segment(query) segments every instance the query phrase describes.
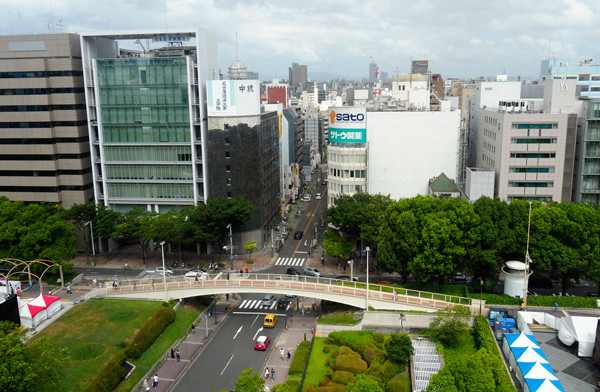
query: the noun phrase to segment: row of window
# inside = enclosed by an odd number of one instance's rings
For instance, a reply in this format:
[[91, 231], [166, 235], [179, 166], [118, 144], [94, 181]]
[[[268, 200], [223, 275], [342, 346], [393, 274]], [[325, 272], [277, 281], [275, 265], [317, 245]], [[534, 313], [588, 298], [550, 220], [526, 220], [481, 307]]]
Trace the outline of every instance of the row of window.
[[192, 158], [191, 150], [191, 146], [104, 146], [105, 161], [144, 162], [191, 162]]
[[578, 79], [580, 81], [589, 81], [591, 75], [591, 80], [594, 81], [600, 81], [600, 75], [581, 74], [579, 74]]
[[192, 166], [188, 165], [121, 165], [107, 164], [105, 167], [107, 179], [120, 179], [143, 180], [193, 180], [193, 173]]
[[[109, 59], [97, 61], [98, 71], [98, 86], [118, 86], [171, 85], [187, 85], [187, 67], [185, 58], [165, 58], [163, 59], [140, 59], [139, 64], [131, 64], [126, 61], [130, 59]], [[147, 60], [161, 60], [159, 61], [149, 61]]]
[[62, 154], [40, 155], [26, 155], [20, 154], [12, 155], [8, 154], [4, 155], [0, 155], [0, 161], [4, 160], [11, 161], [9, 160], [20, 161], [52, 161], [62, 159], [83, 159], [91, 157], [89, 152], [88, 152], [77, 154]]
[[193, 184], [163, 183], [106, 183], [109, 198], [133, 198], [154, 199], [158, 198], [175, 199], [193, 199]]
[[100, 101], [104, 106], [111, 105], [188, 105], [188, 91], [186, 86], [150, 86], [145, 88], [135, 87], [123, 87], [117, 88], [99, 87], [99, 93]]
[[493, 140], [496, 140], [497, 136], [497, 132], [491, 130], [484, 127], [484, 136]]
[[83, 71], [68, 70], [70, 71], [37, 71], [15, 72], [0, 72], [0, 79], [30, 78], [44, 78], [51, 77], [74, 76], [83, 76]]
[[553, 158], [557, 157], [555, 153], [548, 153], [528, 152], [521, 152], [517, 153], [513, 151], [510, 155], [511, 158]]
[[526, 123], [513, 123], [512, 126], [513, 129], [557, 129], [558, 127], [558, 123], [544, 123], [540, 124]]
[[511, 138], [511, 143], [516, 144], [556, 144], [557, 142], [557, 138]]
[[31, 88], [27, 89], [23, 88], [9, 89], [0, 89], [0, 96], [7, 95], [38, 95], [61, 94], [66, 93], [71, 94], [80, 93], [84, 93], [85, 91], [83, 87], [77, 87], [73, 88]]
[[494, 145], [485, 141], [484, 140], [483, 145], [484, 150], [490, 151], [490, 152], [495, 154], [495, 151], [496, 149]]
[[330, 168], [329, 171], [330, 175], [334, 177], [345, 178], [366, 178], [366, 170], [344, 170], [332, 168]]
[[581, 85], [581, 92], [587, 92], [589, 91], [596, 92], [600, 91], [600, 87], [591, 87], [587, 85]]
[[551, 188], [553, 187], [553, 183], [552, 181], [548, 182], [510, 182], [509, 180], [508, 186], [511, 187], [540, 188]]
[[75, 170], [42, 170], [26, 171], [20, 170], [16, 171], [12, 170], [0, 170], [0, 177], [13, 177], [11, 176], [20, 177], [55, 177], [63, 175], [84, 175], [92, 172], [91, 168], [85, 168], [87, 169]]
[[47, 128], [62, 127], [83, 126], [87, 125], [87, 120], [81, 120], [77, 121], [64, 121], [42, 122], [0, 122], [0, 128]]
[[103, 126], [103, 132], [104, 142], [108, 143], [129, 142], [147, 143], [155, 143], [190, 142], [190, 130], [188, 126], [171, 125], [165, 124], [161, 126], [145, 126], [141, 127], [127, 126]]
[[189, 124], [189, 113], [188, 106], [172, 107], [102, 107], [102, 121], [103, 125], [136, 124]]
[[331, 153], [328, 158], [330, 163], [341, 163], [362, 164], [366, 164], [366, 153], [358, 155], [352, 155]]
[[85, 104], [73, 104], [69, 105], [24, 105], [4, 106], [0, 106], [0, 112], [38, 112], [60, 110], [82, 110], [86, 108]]
[[335, 183], [331, 183], [328, 185], [332, 188], [331, 190], [338, 193], [353, 194], [366, 191], [366, 189], [365, 185], [343, 185]]
[[555, 168], [553, 167], [510, 167], [508, 172], [519, 173], [553, 173], [555, 172]]
[[80, 186], [75, 185], [61, 186], [55, 187], [33, 186], [0, 186], [0, 192], [19, 192], [42, 193], [55, 193], [63, 191], [83, 191], [92, 188], [93, 184], [89, 183], [89, 184], [80, 185]]
[[89, 141], [88, 136], [80, 136], [82, 137], [64, 138], [65, 137], [57, 138], [0, 138], [0, 145], [36, 145], [47, 144], [70, 143], [80, 143]]

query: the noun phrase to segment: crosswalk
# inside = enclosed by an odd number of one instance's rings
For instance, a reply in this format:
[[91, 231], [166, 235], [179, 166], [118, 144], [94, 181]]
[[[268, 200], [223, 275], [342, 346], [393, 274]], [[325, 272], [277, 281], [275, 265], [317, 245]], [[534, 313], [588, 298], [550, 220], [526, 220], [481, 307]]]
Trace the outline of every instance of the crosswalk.
[[298, 258], [284, 257], [280, 257], [276, 260], [275, 265], [286, 266], [303, 266], [306, 260], [305, 258]]
[[253, 300], [249, 299], [251, 300], [243, 300], [243, 302], [237, 307], [240, 309], [248, 309], [246, 310], [255, 309], [261, 309], [268, 310], [266, 309], [272, 310], [276, 308], [277, 304], [277, 302], [273, 302], [270, 307], [264, 307], [264, 309], [261, 305], [262, 300]]

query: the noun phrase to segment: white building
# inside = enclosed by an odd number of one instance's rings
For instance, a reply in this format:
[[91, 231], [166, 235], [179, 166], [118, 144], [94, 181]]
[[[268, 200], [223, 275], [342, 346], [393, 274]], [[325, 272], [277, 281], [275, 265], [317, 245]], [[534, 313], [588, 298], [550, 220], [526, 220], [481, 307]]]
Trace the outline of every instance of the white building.
[[405, 107], [409, 109], [428, 110], [430, 103], [430, 95], [428, 75], [418, 74], [402, 74], [404, 75], [393, 76], [392, 87], [392, 98], [398, 101], [405, 102]]
[[466, 172], [466, 176], [465, 195], [469, 201], [474, 202], [480, 197], [485, 196], [494, 199], [494, 183], [495, 175], [494, 171], [488, 168], [473, 168], [467, 167]]

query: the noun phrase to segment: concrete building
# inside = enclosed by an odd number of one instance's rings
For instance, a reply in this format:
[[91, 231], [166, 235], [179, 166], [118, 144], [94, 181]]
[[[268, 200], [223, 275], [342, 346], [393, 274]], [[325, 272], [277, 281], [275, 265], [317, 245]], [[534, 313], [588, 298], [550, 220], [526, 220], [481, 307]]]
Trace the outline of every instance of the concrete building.
[[301, 65], [297, 63], [292, 63], [292, 67], [289, 68], [289, 81], [290, 87], [295, 94], [300, 93], [305, 89], [308, 82], [307, 71], [307, 65]]
[[478, 109], [477, 124], [478, 141], [476, 151], [477, 167], [487, 167], [495, 171], [495, 196], [507, 201], [515, 199], [536, 200], [571, 201], [571, 192], [574, 173], [575, 145], [577, 129], [577, 106], [575, 100], [575, 80], [547, 81], [544, 91], [543, 110], [539, 110], [535, 102], [521, 100], [501, 101], [499, 107]]
[[272, 82], [265, 85], [266, 99], [266, 103], [281, 103], [284, 108], [288, 108], [289, 104], [288, 85], [285, 83], [280, 83], [276, 78]]
[[48, 34], [44, 35], [13, 35], [0, 37], [0, 141], [0, 195], [15, 201], [56, 203], [67, 209], [74, 204], [82, 204], [93, 199], [90, 148], [87, 126], [80, 39], [77, 34]]
[[474, 202], [480, 197], [485, 196], [494, 199], [494, 183], [495, 175], [494, 171], [488, 168], [466, 168], [466, 175], [465, 196], [469, 201]]
[[600, 98], [600, 64], [592, 64], [594, 59], [586, 59], [574, 65], [565, 63], [565, 61], [552, 58], [541, 61], [540, 75], [543, 81], [556, 79], [571, 80], [575, 80], [578, 89], [581, 97], [590, 98]]
[[[201, 29], [120, 31], [97, 32], [82, 34], [81, 40], [90, 144], [93, 165], [94, 191], [95, 200], [121, 212], [137, 206], [159, 212], [203, 202], [210, 196], [207, 129], [206, 80], [219, 77], [217, 60], [216, 39], [211, 33]], [[151, 42], [152, 48], [146, 48], [141, 42]]]
[[600, 205], [600, 99], [595, 99], [591, 100], [585, 100], [582, 114], [578, 120], [578, 129], [576, 155], [578, 159], [575, 166], [575, 182], [573, 188], [573, 201], [578, 202], [591, 204], [596, 206]]
[[403, 103], [406, 109], [427, 110], [430, 106], [430, 95], [427, 75], [413, 74], [403, 74], [392, 77], [392, 98]]
[[241, 61], [240, 60], [236, 60], [229, 66], [228, 71], [228, 76], [230, 80], [244, 80], [248, 79], [248, 73], [246, 65]]

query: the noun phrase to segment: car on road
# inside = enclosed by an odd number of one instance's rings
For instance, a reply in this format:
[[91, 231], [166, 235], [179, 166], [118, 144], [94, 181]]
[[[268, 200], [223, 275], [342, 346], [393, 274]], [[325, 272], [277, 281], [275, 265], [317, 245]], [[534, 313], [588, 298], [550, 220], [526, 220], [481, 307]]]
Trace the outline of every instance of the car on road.
[[259, 350], [263, 351], [266, 350], [271, 341], [270, 337], [266, 336], [259, 336], [255, 343], [255, 347], [254, 345], [255, 350]]
[[309, 194], [307, 194], [302, 197], [302, 201], [306, 202], [310, 202], [311, 200], [311, 195]]
[[301, 273], [297, 268], [292, 267], [288, 267], [286, 273], [288, 275], [298, 276], [302, 274]]
[[199, 281], [200, 280], [205, 280], [209, 277], [205, 270], [198, 268], [191, 270], [185, 274], [184, 279], [187, 280], [195, 280], [197, 276]]
[[349, 275], [340, 275], [335, 277], [336, 280], [351, 281], [358, 281], [358, 277], [355, 276], [351, 278]]
[[264, 296], [261, 302], [261, 305], [263, 308], [272, 306], [276, 301], [276, 299], [274, 295], [270, 295], [268, 294]]
[[466, 276], [462, 275], [463, 274], [459, 274], [457, 275], [451, 279], [449, 283], [452, 285], [468, 285], [469, 283], [469, 281]]
[[305, 275], [313, 276], [318, 277], [322, 277], [323, 275], [317, 268], [311, 267], [306, 267], [304, 270]]
[[303, 238], [303, 232], [299, 231], [296, 231], [294, 234], [294, 239], [299, 240]]
[[274, 328], [276, 324], [278, 316], [275, 314], [270, 313], [266, 315], [264, 319], [263, 326], [266, 328]]
[[324, 179], [321, 183], [321, 185], [326, 185], [327, 183], [326, 179], [325, 181]]
[[321, 193], [317, 193], [315, 198], [318, 200], [321, 200], [322, 196], [321, 197]]
[[167, 268], [163, 267], [156, 267], [155, 270], [155, 272], [161, 275], [173, 275], [174, 273], [173, 271]]
[[277, 302], [277, 309], [280, 310], [287, 310], [291, 302], [290, 299], [283, 297], [284, 298], [280, 298]]

